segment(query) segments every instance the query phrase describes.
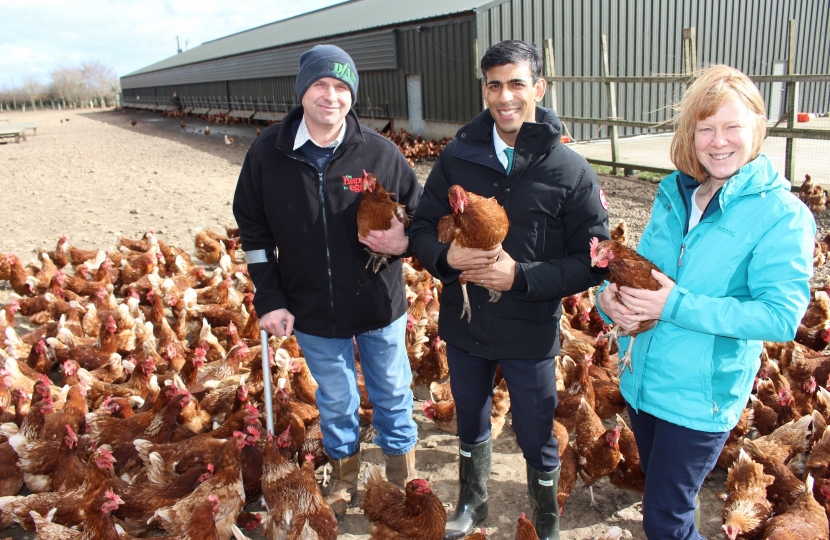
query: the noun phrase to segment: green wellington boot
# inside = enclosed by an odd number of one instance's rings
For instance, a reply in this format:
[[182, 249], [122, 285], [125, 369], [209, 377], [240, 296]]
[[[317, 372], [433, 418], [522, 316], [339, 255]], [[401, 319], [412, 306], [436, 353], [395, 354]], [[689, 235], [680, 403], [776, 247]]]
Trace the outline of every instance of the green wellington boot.
[[459, 496], [455, 511], [452, 517], [448, 519], [446, 526], [445, 540], [456, 540], [464, 537], [471, 531], [474, 526], [486, 518], [488, 513], [487, 494], [487, 483], [491, 470], [492, 438], [474, 445], [459, 444]]
[[533, 508], [532, 520], [540, 540], [559, 540], [559, 509], [557, 501], [557, 491], [561, 465], [551, 472], [543, 473], [537, 471], [528, 464], [527, 469], [527, 482]]

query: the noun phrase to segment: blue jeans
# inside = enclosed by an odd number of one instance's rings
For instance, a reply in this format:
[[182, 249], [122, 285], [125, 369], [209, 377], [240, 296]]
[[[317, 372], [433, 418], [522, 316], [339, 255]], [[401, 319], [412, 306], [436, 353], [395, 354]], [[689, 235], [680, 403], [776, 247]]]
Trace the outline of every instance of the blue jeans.
[[[401, 455], [410, 452], [417, 444], [417, 426], [413, 419], [412, 374], [405, 346], [406, 314], [386, 327], [355, 336], [367, 392], [373, 407], [373, 425], [378, 434], [373, 441], [388, 455]], [[354, 340], [350, 338], [325, 338], [310, 335], [294, 330], [310, 370], [319, 386], [315, 396], [320, 413], [324, 448], [331, 458], [340, 459], [353, 455], [359, 450], [359, 423], [358, 410], [360, 401], [355, 364]]]
[[629, 405], [627, 409], [641, 459], [641, 467], [646, 476], [645, 491], [643, 497], [643, 529], [648, 539], [680, 539], [703, 540], [694, 525], [695, 499], [706, 476], [714, 467], [729, 433], [705, 432], [689, 429], [655, 417], [642, 411], [636, 413]]

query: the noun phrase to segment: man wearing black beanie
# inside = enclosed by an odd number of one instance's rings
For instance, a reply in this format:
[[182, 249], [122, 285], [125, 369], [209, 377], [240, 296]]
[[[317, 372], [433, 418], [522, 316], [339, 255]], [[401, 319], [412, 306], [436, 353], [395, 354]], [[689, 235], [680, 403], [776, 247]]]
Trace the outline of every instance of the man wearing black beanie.
[[[394, 217], [388, 231], [372, 231], [367, 238], [358, 238], [356, 214], [363, 190], [363, 172], [370, 172], [413, 215], [423, 190], [414, 172], [394, 143], [360, 124], [352, 106], [357, 100], [359, 77], [351, 56], [335, 45], [318, 45], [302, 54], [295, 88], [302, 105], [289, 112], [283, 122], [267, 128], [249, 149], [236, 188], [233, 209], [240, 230], [250, 275], [256, 286], [254, 302], [261, 327], [276, 336], [296, 335], [312, 375], [320, 385], [315, 395], [320, 413], [324, 447], [333, 466], [332, 478], [324, 494], [339, 520], [356, 498], [360, 460], [358, 407], [360, 402], [355, 361], [355, 343], [359, 353], [361, 370], [373, 409], [374, 441], [385, 453], [387, 479], [402, 488], [415, 476], [415, 448], [418, 430], [413, 418], [412, 376], [405, 345], [406, 312], [401, 257], [409, 254], [408, 230]], [[369, 250], [390, 255], [388, 267], [375, 273], [368, 264]]]

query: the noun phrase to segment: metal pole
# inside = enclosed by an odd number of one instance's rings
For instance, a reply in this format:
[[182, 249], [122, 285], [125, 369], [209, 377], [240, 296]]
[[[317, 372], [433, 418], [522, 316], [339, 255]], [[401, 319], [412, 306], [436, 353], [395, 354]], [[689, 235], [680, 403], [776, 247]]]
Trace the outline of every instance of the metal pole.
[[264, 399], [266, 414], [266, 423], [268, 431], [273, 434], [274, 426], [271, 379], [270, 366], [270, 357], [268, 345], [268, 332], [261, 328], [260, 333], [262, 352], [263, 373], [264, 385], [263, 391], [265, 395]]
[[[266, 413], [266, 424], [268, 432], [273, 434], [274, 430], [273, 405], [272, 400], [273, 397], [272, 390], [270, 364], [270, 357], [268, 345], [268, 333], [265, 329], [260, 329], [261, 351], [261, 355], [263, 372], [263, 385], [264, 401]], [[256, 293], [256, 288], [254, 285], [254, 293]]]

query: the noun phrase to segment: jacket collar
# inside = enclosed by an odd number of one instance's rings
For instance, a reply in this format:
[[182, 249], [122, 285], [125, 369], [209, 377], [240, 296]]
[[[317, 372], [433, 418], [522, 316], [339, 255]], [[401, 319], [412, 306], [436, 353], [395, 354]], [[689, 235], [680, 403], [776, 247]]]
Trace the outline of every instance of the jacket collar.
[[[536, 122], [525, 122], [520, 129], [514, 148], [526, 147], [530, 154], [539, 155], [547, 152], [560, 141], [561, 133], [561, 123], [554, 111], [536, 106]], [[483, 146], [489, 149], [493, 149], [492, 133], [494, 122], [489, 109], [485, 109], [470, 122], [461, 128], [455, 137], [464, 143]]]
[[[284, 128], [280, 130], [279, 134], [275, 143], [275, 147], [280, 150], [289, 155], [296, 154], [293, 148], [296, 131], [295, 123], [298, 127], [303, 117], [304, 111], [302, 106], [300, 105], [289, 112], [283, 119]], [[356, 114], [352, 108], [347, 114], [345, 118], [346, 126], [346, 132], [343, 141], [337, 148], [336, 153], [340, 152], [344, 148], [356, 144], [366, 142], [360, 127], [359, 120]]]
[[[790, 190], [791, 186], [790, 182], [779, 173], [775, 169], [767, 156], [760, 153], [756, 158], [739, 169], [737, 173], [730, 178], [713, 198], [705, 210], [701, 218], [703, 219], [726, 207], [742, 196], [757, 194], [778, 189]], [[687, 227], [692, 194], [700, 184], [693, 178], [678, 170], [677, 175], [671, 175], [661, 182], [661, 188], [666, 189], [676, 188], [682, 198], [687, 210]]]
[[[759, 154], [756, 158], [739, 169], [737, 173], [730, 178], [719, 191], [718, 198], [719, 207], [726, 207], [737, 198], [747, 195], [756, 194], [778, 189], [791, 190], [791, 185], [789, 181], [776, 171], [768, 157], [764, 154]], [[700, 185], [695, 179], [678, 170], [677, 177], [677, 186], [682, 195], [688, 200], [692, 191]], [[666, 178], [664, 182], [674, 183], [671, 176]]]

